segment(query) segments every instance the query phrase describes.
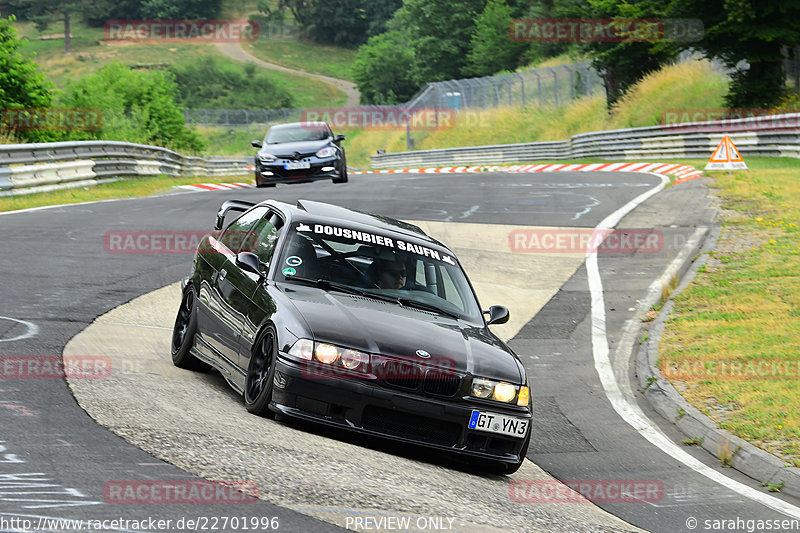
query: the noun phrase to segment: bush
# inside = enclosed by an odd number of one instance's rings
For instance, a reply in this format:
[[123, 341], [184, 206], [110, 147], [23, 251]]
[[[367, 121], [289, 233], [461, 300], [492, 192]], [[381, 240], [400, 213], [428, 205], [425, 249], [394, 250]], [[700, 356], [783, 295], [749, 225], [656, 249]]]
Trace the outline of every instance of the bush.
[[178, 85], [178, 93], [180, 105], [186, 108], [208, 108], [212, 109], [237, 108], [262, 108], [273, 109], [294, 107], [291, 94], [284, 89], [276, 87], [266, 75], [257, 72], [255, 65], [248, 64], [240, 68], [223, 64], [212, 57], [204, 57], [199, 61], [171, 67], [171, 71]]
[[72, 138], [87, 138], [117, 140], [162, 146], [177, 150], [189, 150], [195, 152], [203, 149], [202, 143], [197, 135], [186, 126], [183, 114], [175, 100], [177, 85], [169, 72], [133, 70], [121, 63], [109, 63], [93, 74], [81, 78], [76, 82], [68, 85], [61, 103], [64, 107], [99, 109], [102, 113], [102, 125], [97, 131], [75, 132]]
[[[46, 108], [50, 106], [52, 98], [50, 91], [52, 86], [45, 79], [44, 75], [37, 70], [38, 65], [32, 61], [25, 59], [20, 52], [20, 48], [25, 42], [18, 39], [16, 29], [11, 25], [15, 20], [13, 15], [6, 19], [0, 18], [0, 113], [7, 109]], [[24, 130], [17, 130], [12, 122], [9, 126], [1, 129], [5, 129], [5, 137], [10, 138], [15, 137], [22, 141], [43, 142], [56, 140], [57, 135], [47, 132]]]

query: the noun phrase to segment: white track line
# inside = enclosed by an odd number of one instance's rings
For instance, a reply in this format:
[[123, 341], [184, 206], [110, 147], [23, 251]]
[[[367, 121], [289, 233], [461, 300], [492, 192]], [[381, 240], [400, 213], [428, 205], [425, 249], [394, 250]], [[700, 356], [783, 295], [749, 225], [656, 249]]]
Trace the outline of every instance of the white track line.
[[[586, 264], [591, 300], [591, 324], [592, 346], [595, 367], [606, 395], [618, 415], [642, 436], [665, 453], [707, 478], [769, 508], [800, 520], [800, 508], [761, 492], [749, 486], [732, 479], [706, 465], [683, 450], [657, 428], [639, 408], [636, 404], [629, 401], [622, 392], [615, 377], [609, 355], [609, 347], [606, 331], [605, 303], [603, 296], [603, 287], [598, 264], [597, 249], [586, 253]], [[595, 230], [613, 229], [623, 217], [642, 203], [662, 190], [669, 181], [668, 176], [656, 174], [661, 180], [660, 184], [635, 198], [607, 217], [596, 226]]]

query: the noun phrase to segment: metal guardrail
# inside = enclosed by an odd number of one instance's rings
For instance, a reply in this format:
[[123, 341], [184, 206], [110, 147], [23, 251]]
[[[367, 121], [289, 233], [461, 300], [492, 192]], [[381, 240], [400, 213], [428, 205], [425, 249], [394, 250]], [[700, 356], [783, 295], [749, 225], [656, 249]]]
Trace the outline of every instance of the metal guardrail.
[[253, 158], [241, 157], [193, 157], [185, 156], [164, 148], [116, 141], [74, 141], [70, 142], [0, 145], [0, 196], [20, 194], [96, 184], [103, 180], [158, 175], [211, 177], [218, 176], [246, 176], [252, 173]]
[[730, 135], [742, 156], [800, 157], [800, 114], [783, 114], [731, 120], [724, 120], [624, 129], [578, 134], [565, 141], [554, 141], [413, 151], [371, 155], [371, 166], [376, 169], [395, 168], [413, 168], [423, 166], [456, 166], [476, 164], [498, 164], [548, 160], [595, 158], [614, 160], [627, 160], [649, 158], [708, 158], [725, 134]]

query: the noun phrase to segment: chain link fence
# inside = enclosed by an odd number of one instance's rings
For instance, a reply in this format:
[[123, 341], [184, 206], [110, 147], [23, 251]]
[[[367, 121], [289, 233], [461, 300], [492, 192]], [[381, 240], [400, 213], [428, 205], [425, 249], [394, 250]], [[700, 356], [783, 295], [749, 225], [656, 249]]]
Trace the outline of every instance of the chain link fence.
[[252, 124], [259, 127], [278, 122], [288, 122], [300, 120], [302, 108], [282, 108], [280, 109], [184, 109], [184, 116], [187, 125], [206, 126], [245, 126], [249, 128]]
[[[408, 102], [396, 107], [409, 110], [418, 109], [486, 109], [503, 106], [527, 105], [548, 106], [559, 106], [586, 95], [604, 93], [605, 89], [601, 78], [588, 61], [569, 65], [560, 65], [486, 77], [452, 80], [429, 83]], [[274, 123], [300, 120], [302, 109], [195, 109], [183, 111], [188, 125], [212, 126], [262, 126]]]
[[582, 96], [604, 92], [604, 86], [600, 77], [587, 61], [573, 64], [539, 68], [488, 77], [463, 79], [429, 83], [413, 98], [404, 106], [414, 108], [486, 109], [495, 107], [520, 105], [555, 106], [563, 105]]

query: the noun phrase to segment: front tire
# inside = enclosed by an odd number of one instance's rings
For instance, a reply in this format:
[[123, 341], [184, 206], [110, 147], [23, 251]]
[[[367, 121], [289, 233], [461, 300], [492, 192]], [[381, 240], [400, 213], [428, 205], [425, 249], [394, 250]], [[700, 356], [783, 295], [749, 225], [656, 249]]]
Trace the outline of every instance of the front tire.
[[340, 172], [340, 178], [331, 179], [333, 183], [347, 183], [348, 181], [347, 165], [346, 160], [343, 160], [341, 165]]
[[193, 344], [197, 326], [197, 306], [194, 288], [190, 285], [184, 292], [175, 322], [173, 330], [171, 351], [173, 363], [176, 367], [198, 371], [206, 371], [211, 367], [206, 363], [201, 361], [191, 354], [191, 348]]
[[260, 416], [271, 417], [272, 413], [269, 408], [272, 396], [273, 383], [277, 358], [278, 345], [276, 332], [272, 326], [268, 326], [261, 335], [255, 345], [250, 360], [245, 381], [244, 399], [246, 409], [251, 413]]

